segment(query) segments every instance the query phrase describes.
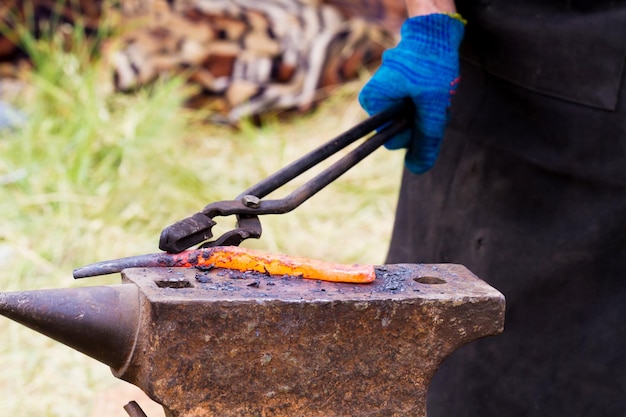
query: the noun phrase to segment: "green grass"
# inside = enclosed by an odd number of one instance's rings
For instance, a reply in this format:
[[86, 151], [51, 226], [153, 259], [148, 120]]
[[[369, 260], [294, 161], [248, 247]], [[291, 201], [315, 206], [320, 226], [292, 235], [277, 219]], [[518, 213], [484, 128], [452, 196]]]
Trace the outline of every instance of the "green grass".
[[[13, 103], [27, 114], [28, 120], [20, 129], [0, 132], [0, 291], [7, 291], [117, 283], [118, 276], [75, 282], [71, 277], [72, 269], [90, 262], [156, 251], [160, 229], [198, 210], [211, 201], [233, 198], [246, 188], [364, 118], [356, 99], [362, 80], [340, 88], [314, 112], [284, 120], [270, 120], [260, 129], [245, 121], [238, 130], [201, 123], [203, 114], [181, 108], [186, 93], [181, 79], [170, 79], [130, 95], [115, 94], [101, 65], [89, 59], [89, 49], [80, 42], [69, 52], [63, 52], [57, 43], [28, 40], [36, 66], [23, 93]], [[290, 214], [263, 217], [264, 237], [243, 246], [340, 262], [383, 263], [388, 245], [402, 163], [402, 153], [380, 150]], [[105, 366], [0, 317], [0, 415], [25, 417], [88, 416], [96, 394], [116, 381]], [[221, 230], [232, 227], [232, 219], [225, 218]]]

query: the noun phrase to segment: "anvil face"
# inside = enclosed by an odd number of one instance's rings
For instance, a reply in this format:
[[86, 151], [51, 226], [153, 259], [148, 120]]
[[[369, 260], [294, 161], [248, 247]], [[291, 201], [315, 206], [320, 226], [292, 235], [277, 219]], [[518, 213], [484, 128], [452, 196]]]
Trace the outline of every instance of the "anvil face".
[[123, 282], [139, 287], [140, 317], [136, 346], [126, 365], [113, 373], [138, 386], [163, 406], [170, 417], [229, 416], [356, 416], [364, 414], [376, 416], [425, 416], [425, 396], [429, 381], [441, 362], [457, 348], [478, 338], [501, 333], [504, 319], [504, 297], [460, 265], [406, 265], [377, 266], [377, 279], [371, 284], [360, 285], [328, 283], [291, 277], [278, 277], [221, 270], [202, 271], [193, 269], [141, 268], [124, 270]]

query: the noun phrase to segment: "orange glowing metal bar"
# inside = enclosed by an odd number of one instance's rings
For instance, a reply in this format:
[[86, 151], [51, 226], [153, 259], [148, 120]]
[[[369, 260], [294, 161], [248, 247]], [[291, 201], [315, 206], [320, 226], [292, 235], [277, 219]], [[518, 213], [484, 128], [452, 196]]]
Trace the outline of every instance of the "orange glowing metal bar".
[[370, 283], [376, 278], [373, 265], [340, 264], [294, 256], [273, 254], [232, 246], [223, 246], [214, 248], [185, 251], [181, 253], [171, 255], [176, 261], [176, 266], [186, 267], [203, 266], [208, 266], [246, 271], [253, 271], [275, 275], [300, 276], [304, 278], [335, 282], [358, 283]]
[[295, 256], [271, 254], [259, 251], [232, 246], [218, 246], [210, 248], [184, 251], [176, 254], [166, 253], [161, 253], [142, 255], [88, 265], [74, 270], [74, 278], [80, 278], [115, 273], [127, 268], [138, 267], [200, 267], [223, 268], [241, 271], [254, 271], [271, 275], [285, 275], [332, 282], [355, 283], [369, 283], [375, 280], [375, 271], [373, 265], [348, 264], [341, 264]]

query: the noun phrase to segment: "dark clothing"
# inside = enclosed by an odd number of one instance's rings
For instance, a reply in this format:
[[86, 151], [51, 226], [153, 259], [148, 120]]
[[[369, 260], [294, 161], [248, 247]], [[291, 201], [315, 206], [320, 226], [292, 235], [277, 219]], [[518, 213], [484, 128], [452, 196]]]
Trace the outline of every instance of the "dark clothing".
[[[626, 89], [623, 70], [626, 54], [626, 4], [606, 13], [606, 1], [595, 2], [600, 14], [585, 15], [580, 9], [570, 16], [571, 8], [552, 21], [540, 13], [549, 7], [537, 0], [534, 15], [529, 7], [516, 16], [510, 7], [497, 10], [496, 1], [464, 12], [469, 21], [461, 69], [462, 82], [453, 101], [452, 118], [438, 161], [432, 170], [418, 177], [405, 171], [388, 262], [450, 262], [463, 264], [503, 293], [508, 301], [504, 333], [463, 347], [446, 360], [433, 379], [429, 395], [429, 417], [626, 416]], [[568, 15], [582, 28], [581, 18], [595, 22], [589, 32], [576, 34], [577, 46], [561, 39], [560, 43], [566, 50], [554, 50], [551, 35], [559, 31], [541, 25], [551, 22], [568, 29]], [[493, 21], [502, 11], [510, 25]], [[518, 34], [521, 15], [531, 20]], [[545, 32], [545, 42], [525, 35]], [[568, 60], [551, 62], [550, 51]], [[605, 37], [601, 37], [603, 24], [600, 16], [605, 16]], [[474, 21], [484, 26], [470, 29]], [[597, 56], [595, 47], [607, 54]], [[539, 23], [530, 16], [543, 16]], [[590, 55], [595, 62], [585, 62]]]
[[492, 74], [528, 89], [589, 106], [611, 110], [615, 108], [626, 57], [626, 0], [457, 0], [460, 12], [467, 20], [465, 41], [460, 52], [465, 59], [481, 66]]

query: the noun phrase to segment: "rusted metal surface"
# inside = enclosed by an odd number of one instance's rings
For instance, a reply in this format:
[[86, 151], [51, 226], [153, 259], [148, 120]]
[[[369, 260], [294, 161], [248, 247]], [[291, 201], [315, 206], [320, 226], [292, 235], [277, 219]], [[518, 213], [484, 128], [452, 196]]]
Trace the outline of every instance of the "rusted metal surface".
[[[168, 417], [245, 416], [425, 416], [425, 397], [429, 381], [441, 362], [457, 348], [478, 338], [500, 333], [503, 327], [504, 297], [460, 265], [442, 265], [389, 265], [376, 268], [377, 278], [373, 283], [362, 285], [331, 283], [284, 276], [214, 269], [207, 271], [183, 268], [136, 268], [123, 270], [123, 284], [119, 285], [0, 294], [0, 312], [110, 365], [114, 375], [138, 386], [150, 397], [163, 406]], [[132, 403], [126, 411], [140, 416], [140, 409]]]
[[[504, 307], [503, 296], [460, 265], [399, 265], [379, 267], [377, 280], [371, 285], [336, 284], [290, 278], [274, 278], [253, 274], [237, 274], [215, 271], [203, 272], [184, 269], [134, 269], [124, 271], [125, 281], [137, 284], [145, 300], [141, 342], [132, 359], [134, 366], [118, 376], [143, 388], [146, 393], [165, 407], [171, 417], [234, 416], [425, 416], [425, 393], [430, 379], [443, 359], [457, 348], [480, 337], [502, 332]], [[171, 280], [176, 283], [174, 288], [158, 287], [153, 282]], [[189, 286], [179, 287], [180, 279], [189, 281]]]

